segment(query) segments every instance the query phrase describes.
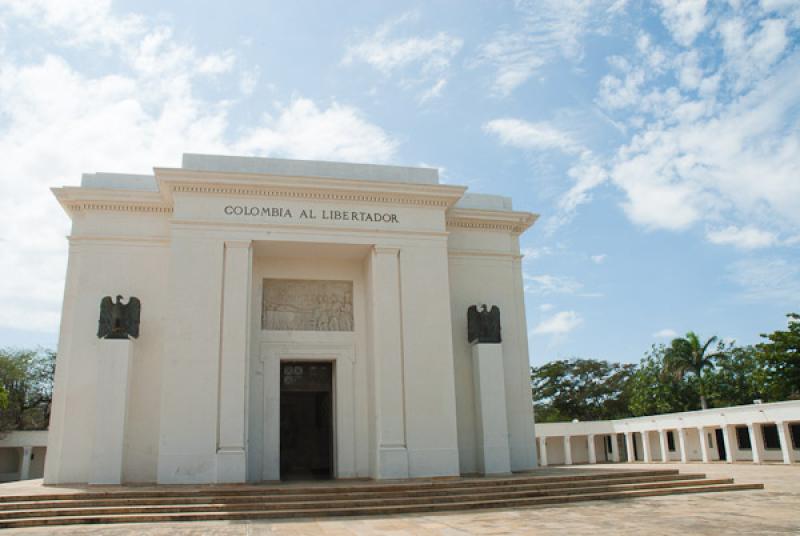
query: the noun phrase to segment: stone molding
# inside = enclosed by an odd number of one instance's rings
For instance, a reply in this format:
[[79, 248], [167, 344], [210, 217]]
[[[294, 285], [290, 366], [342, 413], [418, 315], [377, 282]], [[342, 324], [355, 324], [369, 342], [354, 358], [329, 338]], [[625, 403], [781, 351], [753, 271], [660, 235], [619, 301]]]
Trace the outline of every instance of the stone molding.
[[451, 208], [463, 195], [467, 188], [459, 186], [393, 182], [280, 176], [244, 173], [189, 171], [183, 169], [155, 168], [156, 177], [163, 196], [170, 198], [175, 193], [210, 195], [266, 197], [284, 199], [348, 202], [442, 208]]
[[537, 214], [513, 211], [494, 211], [475, 209], [452, 209], [447, 212], [446, 225], [448, 229], [455, 228], [484, 231], [505, 232], [520, 234], [532, 226], [538, 218]]

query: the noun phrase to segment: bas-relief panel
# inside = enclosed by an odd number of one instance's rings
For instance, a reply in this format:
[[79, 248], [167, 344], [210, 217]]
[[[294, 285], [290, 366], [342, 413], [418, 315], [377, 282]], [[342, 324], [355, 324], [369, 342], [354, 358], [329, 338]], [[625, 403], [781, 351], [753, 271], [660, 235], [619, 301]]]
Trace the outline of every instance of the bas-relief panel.
[[262, 330], [313, 331], [353, 331], [353, 285], [351, 281], [302, 280], [283, 279], [263, 279]]

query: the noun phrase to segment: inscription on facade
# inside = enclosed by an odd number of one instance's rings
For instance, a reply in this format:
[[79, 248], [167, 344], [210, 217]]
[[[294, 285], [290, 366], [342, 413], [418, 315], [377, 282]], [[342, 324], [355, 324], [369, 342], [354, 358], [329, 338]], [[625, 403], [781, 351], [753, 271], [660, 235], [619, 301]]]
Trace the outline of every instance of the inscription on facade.
[[303, 280], [281, 279], [263, 279], [262, 330], [313, 331], [353, 331], [353, 286], [351, 281]]
[[224, 214], [228, 216], [245, 216], [261, 218], [292, 220], [312, 220], [368, 222], [399, 223], [397, 214], [386, 212], [372, 212], [348, 210], [324, 209], [312, 209], [308, 208], [299, 210], [281, 207], [271, 207], [251, 205], [226, 205], [223, 210]]

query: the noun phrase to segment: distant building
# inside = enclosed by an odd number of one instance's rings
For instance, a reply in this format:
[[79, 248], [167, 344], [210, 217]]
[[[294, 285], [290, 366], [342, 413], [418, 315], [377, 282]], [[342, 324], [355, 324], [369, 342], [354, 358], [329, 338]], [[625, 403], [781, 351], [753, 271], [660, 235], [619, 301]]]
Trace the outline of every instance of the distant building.
[[542, 466], [636, 461], [651, 462], [750, 462], [759, 463], [768, 462], [797, 463], [800, 458], [800, 400], [779, 403], [757, 404], [616, 420], [557, 423], [537, 423], [536, 430], [539, 462]]
[[0, 482], [42, 478], [44, 469], [48, 431], [11, 431], [0, 436]]

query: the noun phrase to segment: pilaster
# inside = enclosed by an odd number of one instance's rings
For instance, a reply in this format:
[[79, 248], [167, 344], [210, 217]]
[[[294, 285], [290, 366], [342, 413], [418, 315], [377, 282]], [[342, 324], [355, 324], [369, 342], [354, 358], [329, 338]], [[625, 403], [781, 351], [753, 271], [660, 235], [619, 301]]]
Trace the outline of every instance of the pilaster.
[[249, 355], [249, 322], [252, 258], [251, 241], [226, 241], [224, 245], [222, 318], [221, 325], [221, 346], [219, 360], [219, 405], [217, 439], [217, 481], [223, 483], [246, 482], [246, 413], [247, 359]]
[[399, 263], [399, 249], [392, 247], [377, 247], [373, 249], [371, 261], [372, 285], [370, 291], [371, 309], [373, 317], [371, 323], [372, 328], [374, 384], [376, 415], [377, 453], [375, 478], [407, 478], [409, 474], [406, 434], [404, 387], [404, 352], [402, 336], [402, 320]]

